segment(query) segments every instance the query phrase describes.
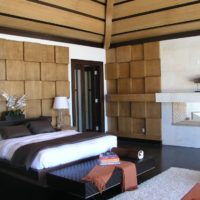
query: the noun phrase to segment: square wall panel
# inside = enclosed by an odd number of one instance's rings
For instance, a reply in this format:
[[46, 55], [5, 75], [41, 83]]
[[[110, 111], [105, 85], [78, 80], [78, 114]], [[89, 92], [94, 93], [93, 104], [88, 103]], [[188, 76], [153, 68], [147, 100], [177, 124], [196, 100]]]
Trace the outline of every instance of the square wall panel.
[[109, 117], [117, 117], [118, 115], [118, 102], [107, 102], [106, 105], [106, 115]]
[[28, 99], [42, 99], [42, 81], [25, 81], [25, 94], [26, 94]]
[[132, 92], [132, 79], [120, 79], [116, 80], [118, 81], [118, 94], [128, 94]]
[[117, 92], [117, 80], [108, 80], [106, 81], [107, 87], [107, 94], [116, 94]]
[[7, 60], [6, 63], [7, 79], [8, 80], [25, 80], [25, 65], [24, 61], [23, 61]]
[[56, 67], [56, 80], [68, 80], [68, 65], [64, 64], [57, 64]]
[[54, 99], [43, 99], [42, 102], [42, 116], [51, 116], [56, 117], [57, 115], [57, 111], [54, 109], [53, 108]]
[[116, 48], [117, 60], [118, 64], [120, 62], [130, 62], [131, 60], [132, 55], [131, 52], [131, 46], [120, 46], [122, 47], [118, 47]]
[[144, 134], [145, 132], [145, 119], [138, 119], [132, 118], [132, 133], [135, 134]]
[[144, 79], [142, 78], [134, 78], [136, 79], [132, 79], [132, 93], [144, 93], [145, 91]]
[[144, 102], [132, 102], [131, 105], [131, 116], [135, 118], [145, 118], [146, 116], [146, 103]]
[[6, 78], [6, 64], [5, 60], [0, 60], [0, 80], [5, 80]]
[[132, 60], [142, 60], [144, 57], [144, 51], [143, 44], [139, 44], [137, 45], [133, 45], [132, 48]]
[[147, 109], [147, 118], [161, 118], [161, 104], [159, 103], [151, 102], [147, 102], [146, 111]]
[[55, 49], [55, 53], [56, 63], [60, 63], [67, 64], [69, 63], [69, 48], [67, 47], [56, 46]]
[[106, 63], [115, 63], [116, 61], [116, 50], [117, 49], [114, 48], [106, 50]]
[[130, 67], [130, 77], [137, 78], [144, 77], [145, 75], [145, 68], [144, 61], [132, 61]]
[[56, 96], [65, 96], [69, 97], [70, 95], [70, 83], [67, 81], [56, 81]]
[[57, 65], [54, 63], [41, 63], [41, 80], [44, 80], [53, 81], [57, 80]]
[[113, 79], [117, 79], [118, 77], [118, 67], [117, 63], [109, 63], [111, 64], [106, 64], [105, 67], [105, 79], [108, 80]]
[[145, 70], [146, 76], [159, 76], [161, 75], [161, 71], [160, 60], [158, 59], [154, 60], [146, 60], [145, 63]]
[[41, 100], [28, 100], [27, 103], [27, 105], [25, 109], [26, 117], [27, 118], [37, 117], [41, 116], [42, 112], [41, 111]]
[[7, 110], [6, 101], [0, 101], [0, 117], [1, 119], [2, 112], [6, 111]]
[[118, 77], [121, 78], [129, 78], [130, 72], [130, 65], [127, 61], [127, 63], [118, 63]]
[[108, 127], [108, 131], [111, 132], [117, 132], [118, 128], [118, 122], [116, 121], [118, 121], [117, 117], [107, 117]]
[[160, 57], [160, 46], [159, 42], [148, 42], [150, 43], [145, 43], [144, 46], [144, 59], [146, 60], [159, 59]]
[[160, 136], [161, 134], [161, 119], [155, 119], [149, 118], [147, 119], [146, 120], [146, 134], [149, 135], [153, 135]]
[[23, 60], [23, 42], [14, 41], [8, 40], [0, 39], [0, 59], [18, 60]]
[[47, 99], [54, 98], [56, 93], [55, 84], [55, 82], [53, 81], [43, 81], [42, 84], [42, 99]]
[[129, 102], [120, 102], [118, 103], [119, 109], [119, 116], [122, 117], [130, 117], [131, 115], [131, 103]]
[[20, 97], [24, 95], [25, 93], [24, 85], [24, 81], [0, 81], [0, 90], [4, 91], [10, 95]]
[[148, 93], [153, 93], [160, 92], [161, 88], [161, 78], [159, 77], [146, 77], [145, 80], [145, 92]]
[[36, 62], [25, 62], [25, 80], [30, 81], [36, 81], [40, 80], [41, 77], [40, 70], [41, 72], [40, 67], [40, 63]]
[[26, 42], [24, 42], [24, 60], [27, 61], [44, 62], [53, 62], [55, 61], [54, 57], [54, 46], [47, 45], [34, 43]]
[[126, 137], [130, 137], [132, 133], [132, 118], [130, 117], [118, 117], [118, 131], [120, 135], [120, 136], [124, 137], [122, 136]]

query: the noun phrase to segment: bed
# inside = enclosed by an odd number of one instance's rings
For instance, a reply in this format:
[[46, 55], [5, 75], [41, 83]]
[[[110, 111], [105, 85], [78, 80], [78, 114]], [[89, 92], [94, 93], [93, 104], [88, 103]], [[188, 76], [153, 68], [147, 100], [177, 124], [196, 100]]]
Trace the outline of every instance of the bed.
[[[0, 170], [5, 172], [9, 172], [24, 176], [32, 179], [40, 181], [46, 172], [51, 170], [57, 168], [85, 159], [95, 156], [112, 148], [117, 146], [117, 136], [109, 135], [101, 133], [81, 133], [74, 130], [70, 130], [56, 131], [50, 127], [45, 127], [44, 124], [49, 122], [49, 118], [42, 117], [42, 118], [29, 119], [12, 122], [0, 122], [0, 129], [3, 127], [4, 132], [0, 132], [4, 137], [0, 140]], [[23, 133], [27, 131], [20, 125], [26, 126], [30, 133]], [[20, 128], [17, 133], [14, 133], [19, 126]], [[10, 129], [10, 127], [15, 128], [15, 130]], [[35, 128], [33, 125], [35, 122]], [[4, 128], [8, 127], [8, 130]], [[44, 179], [40, 182], [44, 182]], [[12, 133], [10, 136], [10, 131]]]

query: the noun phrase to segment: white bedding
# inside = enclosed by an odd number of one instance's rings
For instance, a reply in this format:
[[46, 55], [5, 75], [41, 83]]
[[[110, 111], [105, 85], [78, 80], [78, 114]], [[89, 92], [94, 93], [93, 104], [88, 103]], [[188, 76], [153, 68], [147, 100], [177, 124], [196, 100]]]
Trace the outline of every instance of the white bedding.
[[[117, 147], [117, 136], [107, 135], [104, 137], [96, 138], [91, 140], [83, 141], [78, 143], [68, 144], [63, 145], [46, 149], [39, 151], [39, 152], [31, 164], [31, 168], [39, 170], [46, 168], [51, 167], [75, 161], [80, 159], [87, 158], [93, 156], [99, 155], [99, 154], [109, 150], [113, 147]], [[32, 143], [58, 138], [71, 135], [80, 134], [80, 133], [73, 130], [63, 130], [65, 131], [60, 131], [48, 133], [45, 133], [34, 135], [10, 139], [0, 141], [0, 158], [8, 160], [11, 160], [14, 153], [19, 147], [27, 144]]]

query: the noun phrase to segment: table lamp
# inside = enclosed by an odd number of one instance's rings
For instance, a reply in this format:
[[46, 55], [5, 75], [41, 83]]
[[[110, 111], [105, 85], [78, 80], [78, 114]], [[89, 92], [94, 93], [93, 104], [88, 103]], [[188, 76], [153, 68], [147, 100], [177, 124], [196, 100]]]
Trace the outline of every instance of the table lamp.
[[62, 128], [64, 124], [63, 117], [63, 111], [64, 109], [68, 109], [69, 107], [68, 101], [67, 97], [61, 96], [57, 97], [55, 97], [54, 102], [53, 108], [57, 110], [58, 110], [58, 119], [57, 128], [61, 129]]

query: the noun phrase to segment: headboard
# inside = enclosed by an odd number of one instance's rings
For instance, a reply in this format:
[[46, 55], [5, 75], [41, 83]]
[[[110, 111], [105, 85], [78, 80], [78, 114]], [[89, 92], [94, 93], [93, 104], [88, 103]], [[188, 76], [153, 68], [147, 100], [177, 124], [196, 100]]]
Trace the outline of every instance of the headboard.
[[18, 120], [6, 121], [0, 121], [0, 127], [3, 126], [8, 126], [17, 125], [24, 124], [29, 121], [32, 121], [45, 120], [45, 119], [50, 121], [51, 123], [51, 116], [39, 116], [41, 117], [33, 118], [27, 118]]

